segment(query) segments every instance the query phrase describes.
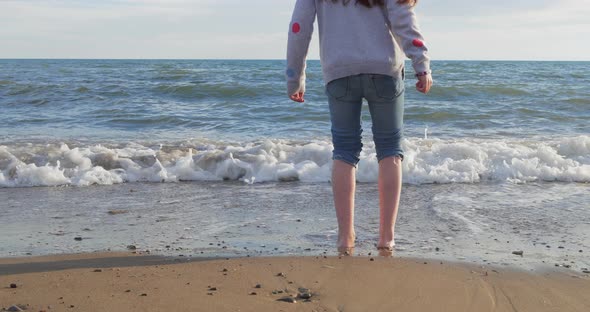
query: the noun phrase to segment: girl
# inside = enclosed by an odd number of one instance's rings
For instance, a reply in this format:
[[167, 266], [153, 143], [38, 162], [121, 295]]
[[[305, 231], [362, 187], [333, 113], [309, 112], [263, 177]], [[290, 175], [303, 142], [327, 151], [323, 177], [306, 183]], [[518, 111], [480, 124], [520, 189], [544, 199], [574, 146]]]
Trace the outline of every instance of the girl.
[[402, 184], [401, 180], [403, 153], [400, 144], [402, 134], [404, 103], [404, 54], [410, 58], [417, 78], [416, 89], [426, 94], [432, 86], [430, 62], [424, 40], [419, 30], [413, 8], [417, 0], [297, 0], [293, 14], [289, 32], [286, 75], [290, 100], [304, 103], [306, 57], [313, 30], [313, 24], [317, 14], [321, 52], [320, 56], [330, 111], [334, 161], [332, 176], [333, 193], [339, 231], [337, 246], [340, 255], [353, 255], [355, 239], [354, 222], [355, 171], [362, 148], [361, 137], [362, 130], [360, 118], [363, 97], [367, 100], [372, 120], [372, 129], [379, 166], [380, 238], [377, 247], [381, 255], [388, 256], [392, 254], [394, 243], [394, 230]]

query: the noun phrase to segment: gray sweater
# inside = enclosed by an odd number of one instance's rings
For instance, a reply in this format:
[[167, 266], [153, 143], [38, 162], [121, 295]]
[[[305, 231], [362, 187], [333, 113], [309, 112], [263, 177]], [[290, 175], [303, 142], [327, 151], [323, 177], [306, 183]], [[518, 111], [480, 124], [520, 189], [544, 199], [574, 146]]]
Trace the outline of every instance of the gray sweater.
[[381, 74], [399, 77], [404, 65], [404, 57], [402, 51], [411, 59], [415, 73], [420, 74], [430, 71], [430, 60], [427, 54], [427, 49], [417, 24], [417, 20], [412, 7], [406, 4], [400, 4], [395, 0], [386, 0], [384, 8], [378, 7], [368, 8], [349, 0], [347, 5], [343, 5], [341, 0], [334, 4], [331, 0], [297, 0], [289, 30], [286, 73], [289, 95], [305, 91], [305, 78], [306, 58], [313, 31], [313, 26], [316, 15], [318, 19], [320, 46], [320, 57], [325, 83], [343, 77], [360, 74]]

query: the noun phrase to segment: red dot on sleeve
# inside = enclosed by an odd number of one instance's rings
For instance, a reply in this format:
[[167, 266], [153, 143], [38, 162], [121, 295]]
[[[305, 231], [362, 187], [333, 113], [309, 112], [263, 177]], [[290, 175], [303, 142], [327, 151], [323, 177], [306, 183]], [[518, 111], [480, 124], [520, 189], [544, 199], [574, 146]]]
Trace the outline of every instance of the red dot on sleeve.
[[422, 40], [418, 39], [414, 39], [412, 43], [415, 47], [424, 47], [424, 42]]
[[299, 23], [293, 23], [292, 28], [293, 33], [299, 33], [301, 29], [301, 27]]

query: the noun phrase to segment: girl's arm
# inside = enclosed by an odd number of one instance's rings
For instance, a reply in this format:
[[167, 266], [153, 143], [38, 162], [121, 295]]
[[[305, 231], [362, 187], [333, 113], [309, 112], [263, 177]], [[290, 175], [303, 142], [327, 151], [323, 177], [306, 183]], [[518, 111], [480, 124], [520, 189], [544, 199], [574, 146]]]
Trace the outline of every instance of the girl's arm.
[[412, 6], [408, 4], [399, 4], [397, 0], [387, 0], [387, 14], [393, 32], [404, 53], [412, 60], [412, 64], [416, 74], [422, 76], [430, 74], [430, 59], [427, 53], [428, 49], [425, 44], [424, 39], [419, 29], [417, 19]]
[[303, 96], [305, 92], [305, 82], [306, 76], [305, 72], [306, 66], [306, 59], [313, 31], [313, 24], [315, 20], [316, 14], [315, 0], [297, 0], [290, 25], [288, 38], [287, 59], [287, 67], [286, 71], [288, 94], [292, 100], [299, 102], [303, 102]]

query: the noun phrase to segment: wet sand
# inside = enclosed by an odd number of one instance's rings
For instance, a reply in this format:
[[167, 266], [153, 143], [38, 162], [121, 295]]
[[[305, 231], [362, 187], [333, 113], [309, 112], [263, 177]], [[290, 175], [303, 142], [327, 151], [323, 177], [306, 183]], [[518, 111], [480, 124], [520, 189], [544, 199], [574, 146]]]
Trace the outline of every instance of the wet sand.
[[32, 311], [454, 311], [590, 311], [590, 278], [588, 274], [540, 271], [533, 273], [491, 266], [478, 266], [437, 260], [386, 258], [367, 256], [343, 257], [283, 257], [194, 259], [131, 255], [127, 253], [104, 253], [30, 258], [9, 258], [0, 260], [0, 309], [20, 304]]
[[[324, 253], [334, 255], [337, 237], [337, 226], [330, 183], [264, 183], [249, 185], [239, 182], [184, 183], [130, 183], [119, 185], [82, 188], [69, 187], [0, 189], [1, 206], [0, 229], [0, 258], [4, 257], [83, 253], [99, 251], [127, 251], [129, 246], [158, 255], [213, 257], [315, 256]], [[583, 268], [590, 268], [590, 211], [586, 208], [590, 198], [587, 186], [582, 184], [532, 183], [525, 185], [482, 183], [481, 184], [405, 185], [396, 228], [396, 252], [399, 257], [440, 259], [444, 261], [458, 261], [523, 269], [534, 269], [538, 266], [558, 266], [565, 273], [571, 271], [582, 272]], [[356, 247], [359, 253], [366, 254], [374, 250], [379, 238], [378, 186], [372, 183], [358, 183], [355, 210]], [[523, 256], [514, 255], [513, 251], [523, 251]]]

